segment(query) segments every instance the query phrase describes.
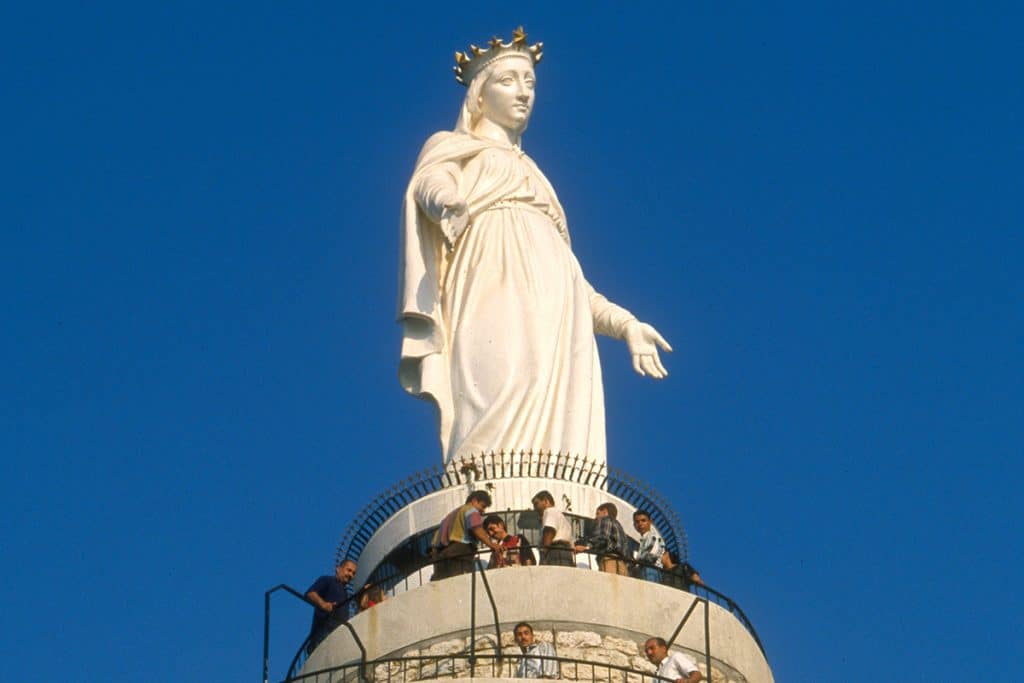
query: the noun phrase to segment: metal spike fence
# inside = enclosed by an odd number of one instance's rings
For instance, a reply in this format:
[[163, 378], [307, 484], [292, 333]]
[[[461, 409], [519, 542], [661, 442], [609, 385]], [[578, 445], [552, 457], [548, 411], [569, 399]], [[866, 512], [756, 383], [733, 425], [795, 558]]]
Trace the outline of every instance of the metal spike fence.
[[637, 508], [647, 511], [669, 549], [677, 554], [683, 562], [688, 559], [688, 544], [681, 519], [669, 502], [651, 486], [617, 469], [584, 457], [547, 451], [499, 451], [451, 461], [444, 467], [432, 466], [386, 489], [361, 510], [346, 529], [337, 546], [336, 560], [357, 559], [373, 535], [388, 518], [412, 502], [443, 489], [468, 484], [515, 478], [545, 478], [577, 483], [605, 490]]

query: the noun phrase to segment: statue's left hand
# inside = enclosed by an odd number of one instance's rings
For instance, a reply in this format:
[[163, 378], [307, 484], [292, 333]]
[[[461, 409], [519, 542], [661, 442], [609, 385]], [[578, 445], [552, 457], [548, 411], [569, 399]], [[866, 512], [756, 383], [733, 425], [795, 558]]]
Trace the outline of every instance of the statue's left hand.
[[653, 326], [634, 319], [627, 323], [624, 334], [624, 339], [632, 357], [633, 367], [636, 372], [642, 376], [650, 376], [656, 379], [662, 379], [669, 374], [661, 362], [657, 349], [659, 345], [665, 352], [671, 352], [672, 348]]

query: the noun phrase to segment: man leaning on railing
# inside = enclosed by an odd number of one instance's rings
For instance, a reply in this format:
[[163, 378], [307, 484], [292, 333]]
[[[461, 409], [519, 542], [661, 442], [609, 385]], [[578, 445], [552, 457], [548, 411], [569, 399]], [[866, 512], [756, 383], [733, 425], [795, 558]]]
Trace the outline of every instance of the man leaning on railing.
[[705, 678], [697, 667], [695, 660], [687, 655], [679, 652], [668, 653], [667, 641], [659, 637], [652, 637], [646, 641], [644, 648], [647, 658], [658, 667], [656, 673], [657, 677], [679, 683], [697, 683]]
[[617, 507], [612, 503], [605, 503], [598, 506], [595, 515], [595, 525], [593, 533], [585, 540], [585, 544], [578, 545], [574, 548], [578, 552], [590, 552], [598, 556], [600, 571], [626, 576], [628, 572], [627, 563], [623, 560], [627, 546], [627, 541], [625, 533], [621, 525], [617, 520]]
[[490, 538], [484, 530], [482, 514], [492, 503], [491, 497], [486, 491], [478, 490], [469, 494], [465, 504], [446, 515], [433, 537], [431, 545], [431, 556], [434, 563], [433, 581], [471, 572], [476, 561], [476, 541], [480, 541], [490, 548], [497, 555], [502, 555], [502, 548]]
[[544, 642], [536, 642], [532, 626], [526, 622], [521, 622], [514, 627], [513, 633], [517, 644], [523, 653], [514, 675], [515, 678], [543, 678], [554, 679], [559, 678], [559, 666], [557, 661], [553, 659], [556, 654], [551, 644]]
[[305, 597], [315, 606], [307, 648], [307, 653], [311, 653], [316, 646], [334, 627], [348, 618], [349, 606], [345, 603], [348, 599], [348, 585], [358, 569], [354, 560], [346, 560], [336, 566], [334, 575], [325, 575], [318, 578], [306, 592]]

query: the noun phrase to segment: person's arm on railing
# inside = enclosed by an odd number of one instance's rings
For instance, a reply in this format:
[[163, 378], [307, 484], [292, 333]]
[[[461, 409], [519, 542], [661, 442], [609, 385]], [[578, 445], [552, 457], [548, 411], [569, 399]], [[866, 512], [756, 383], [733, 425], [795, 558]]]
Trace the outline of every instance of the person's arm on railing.
[[328, 613], [332, 612], [336, 608], [337, 603], [325, 601], [315, 590], [310, 590], [304, 596], [315, 605], [319, 609]]
[[473, 528], [472, 531], [478, 540], [489, 548], [499, 557], [502, 555], [503, 550], [501, 546], [493, 541], [483, 528], [478, 526]]

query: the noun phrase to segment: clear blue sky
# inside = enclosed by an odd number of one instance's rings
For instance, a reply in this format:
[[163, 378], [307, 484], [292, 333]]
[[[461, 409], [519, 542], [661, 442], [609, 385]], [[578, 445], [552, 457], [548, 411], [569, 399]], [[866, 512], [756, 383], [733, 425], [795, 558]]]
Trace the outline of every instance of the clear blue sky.
[[[512, 12], [489, 3], [389, 8], [384, 3], [173, 3], [19, 3], [0, 12], [2, 170], [0, 492], [3, 501], [0, 678], [4, 681], [256, 681], [260, 674], [263, 590], [282, 581], [302, 588], [330, 567], [337, 541], [351, 517], [383, 488], [439, 459], [432, 416], [397, 385], [398, 326], [393, 324], [400, 198], [420, 144], [433, 131], [452, 128], [463, 91], [451, 78], [452, 52], [522, 24], [547, 50], [538, 72], [538, 103], [524, 144], [559, 190], [584, 270], [597, 288], [656, 325], [674, 345], [668, 380], [658, 384], [633, 376], [623, 345], [603, 340], [611, 463], [659, 486], [686, 519], [692, 559], [709, 581], [737, 599], [757, 625], [780, 683], [950, 679], [979, 670], [992, 681], [1019, 681], [1022, 409], [1022, 10], [1017, 3], [726, 3], [526, 5]], [[276, 675], [309, 624], [305, 606], [275, 601]]]

